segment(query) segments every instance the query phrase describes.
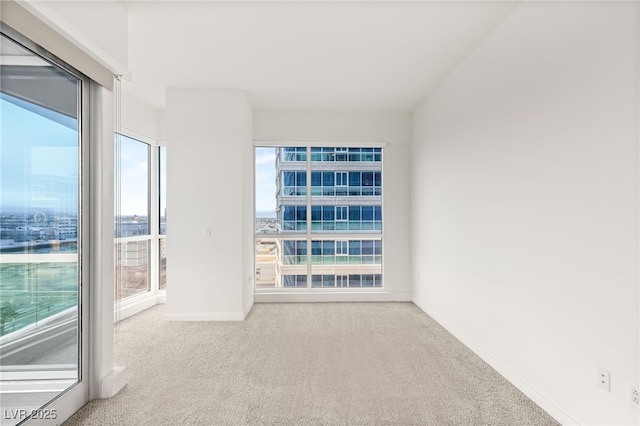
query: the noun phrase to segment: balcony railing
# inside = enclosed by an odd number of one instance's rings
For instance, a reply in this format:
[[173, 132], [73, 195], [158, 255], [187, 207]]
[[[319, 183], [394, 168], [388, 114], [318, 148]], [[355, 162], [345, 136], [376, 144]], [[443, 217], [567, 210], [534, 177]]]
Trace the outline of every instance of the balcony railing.
[[2, 285], [0, 289], [0, 337], [15, 332], [26, 327], [35, 326], [53, 316], [70, 308], [76, 307], [78, 303], [78, 255], [74, 253], [65, 253], [29, 253], [3, 254], [0, 258], [0, 281]]

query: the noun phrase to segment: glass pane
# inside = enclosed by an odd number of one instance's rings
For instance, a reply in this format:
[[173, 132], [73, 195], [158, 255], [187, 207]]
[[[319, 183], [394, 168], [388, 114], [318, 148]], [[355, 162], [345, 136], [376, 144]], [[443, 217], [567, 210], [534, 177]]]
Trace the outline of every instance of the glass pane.
[[[116, 133], [115, 138], [115, 185], [116, 189], [115, 204], [115, 231], [116, 235], [115, 248], [115, 271], [114, 300], [117, 302], [132, 296], [146, 292], [150, 290], [149, 268], [150, 254], [150, 232], [149, 217], [150, 195], [150, 177], [149, 173], [150, 155], [150, 148], [148, 144]], [[148, 237], [143, 239], [139, 237]]]
[[125, 237], [145, 235], [149, 235], [150, 231], [148, 218], [149, 206], [149, 145], [117, 133], [116, 138], [115, 168], [116, 186], [116, 237]]
[[[312, 217], [311, 228], [313, 232], [332, 233], [373, 233], [380, 234], [382, 230], [381, 208], [382, 204], [382, 171], [381, 152], [379, 148], [348, 148], [348, 156], [346, 148], [334, 147], [336, 148], [322, 148], [323, 156], [311, 161], [311, 177], [317, 176], [316, 185], [312, 191], [311, 196], [312, 211], [321, 208], [324, 213], [321, 218]], [[288, 164], [282, 166], [287, 169]], [[312, 148], [312, 152], [318, 148]]]
[[[3, 425], [13, 425], [25, 420], [26, 413], [43, 406], [79, 380], [79, 300], [80, 265], [79, 261], [80, 197], [80, 122], [79, 118], [80, 80], [45, 61], [3, 35], [0, 45], [3, 57], [0, 91], [0, 351], [0, 383], [2, 390]], [[20, 66], [4, 63], [5, 54], [7, 59], [20, 58]]]
[[306, 147], [259, 148], [255, 148], [255, 234], [305, 233], [307, 225], [307, 211], [306, 200], [307, 190]]
[[160, 238], [159, 241], [159, 290], [166, 290], [166, 238]]
[[[274, 236], [266, 236], [256, 236], [255, 268], [256, 288], [301, 287], [302, 279], [296, 276], [302, 276], [306, 277], [307, 269], [307, 258], [308, 254], [307, 241], [304, 239], [286, 239]], [[277, 272], [285, 267], [288, 277], [286, 279], [283, 274]]]
[[119, 239], [116, 243], [115, 299], [116, 302], [135, 295], [149, 291], [149, 248], [150, 240], [127, 241], [126, 239]]
[[364, 282], [370, 287], [382, 287], [381, 275], [382, 261], [381, 239], [352, 239], [350, 240], [313, 240], [311, 260], [312, 264], [312, 287], [362, 287]]
[[159, 235], [166, 235], [166, 147], [159, 147], [159, 180], [158, 184], [159, 188]]

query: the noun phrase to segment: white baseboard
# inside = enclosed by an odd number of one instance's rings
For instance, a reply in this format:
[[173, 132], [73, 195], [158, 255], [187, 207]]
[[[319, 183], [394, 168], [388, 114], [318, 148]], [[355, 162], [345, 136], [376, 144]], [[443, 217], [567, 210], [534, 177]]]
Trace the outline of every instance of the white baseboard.
[[247, 316], [253, 307], [254, 303], [254, 298], [251, 298], [251, 300], [249, 302], [245, 307], [243, 311], [243, 319], [246, 319]]
[[563, 425], [579, 425], [580, 423], [569, 415], [540, 392], [524, 380], [519, 375], [473, 340], [447, 320], [445, 317], [430, 307], [427, 303], [414, 299], [413, 301], [419, 308], [436, 321], [450, 333], [482, 359], [486, 362], [507, 380], [522, 392], [556, 420]]
[[413, 301], [411, 293], [393, 292], [326, 292], [258, 292], [254, 293], [255, 303], [305, 302], [400, 302], [409, 302]]
[[117, 394], [128, 382], [128, 372], [126, 367], [114, 367], [112, 371], [106, 376], [102, 380], [100, 386], [100, 393], [99, 398], [110, 398]]

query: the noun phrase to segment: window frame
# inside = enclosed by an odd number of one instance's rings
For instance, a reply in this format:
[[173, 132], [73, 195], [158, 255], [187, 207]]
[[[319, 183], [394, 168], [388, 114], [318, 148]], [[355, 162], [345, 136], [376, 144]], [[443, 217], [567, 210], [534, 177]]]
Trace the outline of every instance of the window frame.
[[[119, 300], [113, 300], [116, 314], [116, 321], [140, 311], [139, 307], [141, 302], [147, 299], [154, 299], [159, 296], [164, 297], [167, 289], [160, 289], [160, 240], [166, 241], [166, 234], [160, 234], [160, 147], [168, 149], [159, 141], [130, 129], [121, 127], [113, 135], [121, 134], [126, 137], [148, 145], [149, 150], [148, 165], [149, 192], [148, 209], [149, 234], [139, 236], [114, 238], [114, 245], [125, 240], [133, 241], [148, 240], [149, 272], [149, 283], [148, 290]], [[118, 171], [114, 170], [114, 175]]]

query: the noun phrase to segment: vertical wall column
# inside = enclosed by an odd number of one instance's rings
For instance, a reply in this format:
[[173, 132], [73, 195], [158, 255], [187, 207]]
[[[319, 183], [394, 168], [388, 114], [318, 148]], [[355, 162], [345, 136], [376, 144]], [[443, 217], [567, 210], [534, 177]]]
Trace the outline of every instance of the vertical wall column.
[[252, 110], [244, 92], [239, 90], [197, 89], [168, 89], [166, 115], [167, 143], [167, 296], [166, 320], [242, 320], [254, 296], [247, 294], [249, 272], [252, 262], [247, 245], [253, 245], [253, 235], [247, 231], [252, 217], [245, 212], [253, 210], [253, 186], [248, 184], [246, 174], [252, 163]]
[[113, 111], [114, 97], [112, 92], [95, 83], [91, 83], [91, 108], [93, 112], [91, 126], [91, 139], [93, 143], [91, 147], [90, 205], [92, 226], [91, 235], [92, 240], [89, 254], [91, 266], [91, 318], [90, 345], [91, 349], [90, 399], [113, 397], [127, 384], [128, 372], [125, 367], [114, 367], [114, 254], [114, 132]]

